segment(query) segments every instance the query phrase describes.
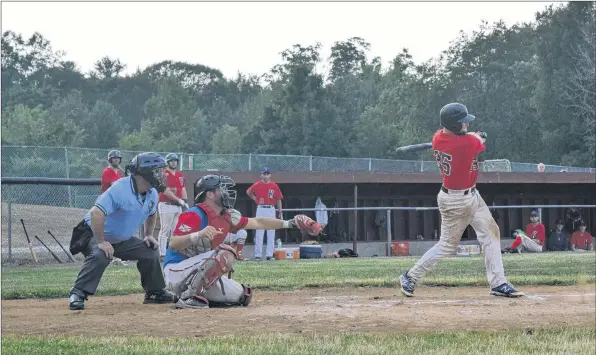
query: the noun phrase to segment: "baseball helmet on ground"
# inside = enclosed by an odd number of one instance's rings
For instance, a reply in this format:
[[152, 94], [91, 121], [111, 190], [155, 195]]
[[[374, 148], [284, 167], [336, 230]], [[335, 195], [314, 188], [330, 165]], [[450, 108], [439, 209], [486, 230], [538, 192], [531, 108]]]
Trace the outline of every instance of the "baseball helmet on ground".
[[198, 179], [195, 183], [194, 189], [195, 199], [195, 204], [201, 202], [201, 196], [209, 191], [213, 191], [220, 187], [222, 193], [221, 202], [225, 208], [233, 208], [236, 200], [236, 191], [232, 189], [235, 185], [235, 182], [230, 177], [217, 175], [207, 175]]
[[153, 187], [157, 189], [157, 191], [162, 192], [166, 190], [162, 180], [162, 173], [167, 164], [164, 158], [159, 154], [152, 152], [146, 152], [137, 155], [133, 158], [130, 164], [126, 167], [126, 171], [133, 175], [137, 175], [142, 177]]
[[465, 105], [458, 103], [451, 103], [444, 106], [440, 111], [440, 116], [441, 126], [451, 131], [456, 134], [463, 134], [466, 132], [462, 132], [462, 123], [469, 122], [475, 119], [475, 116], [468, 113], [468, 109]]

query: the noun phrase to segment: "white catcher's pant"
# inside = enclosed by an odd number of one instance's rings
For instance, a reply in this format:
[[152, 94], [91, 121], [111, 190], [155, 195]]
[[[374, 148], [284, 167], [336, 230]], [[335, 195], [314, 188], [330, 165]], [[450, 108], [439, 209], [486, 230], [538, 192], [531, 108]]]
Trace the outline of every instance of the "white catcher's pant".
[[158, 202], [158, 208], [160, 220], [160, 229], [158, 237], [160, 256], [165, 256], [167, 243], [169, 239], [172, 235], [177, 223], [179, 215], [181, 214], [182, 210], [181, 206], [172, 205], [162, 202]]
[[[184, 260], [176, 264], [168, 264], [164, 270], [164, 275], [166, 284], [170, 290], [176, 289], [199, 265], [202, 261], [212, 256], [215, 251], [209, 251]], [[233, 303], [238, 302], [243, 294], [243, 288], [241, 284], [231, 279], [228, 279], [227, 276], [222, 276], [221, 279], [224, 286], [225, 294], [222, 292], [221, 285], [219, 281], [205, 292], [204, 296], [208, 301], [215, 302], [229, 302]]]
[[543, 247], [535, 241], [530, 238], [529, 237], [524, 235], [520, 235], [521, 239], [521, 243], [518, 247], [517, 249], [524, 251], [536, 253], [539, 253], [543, 251]]
[[[264, 234], [265, 230], [255, 230], [255, 248], [254, 257], [262, 257], [262, 251]], [[266, 257], [271, 257], [273, 256], [275, 237], [275, 230], [267, 230], [267, 236]], [[276, 214], [276, 210], [273, 206], [267, 207], [257, 206], [256, 217], [268, 217], [275, 218]]]
[[442, 220], [440, 241], [423, 255], [421, 259], [408, 271], [408, 275], [416, 282], [420, 281], [426, 273], [433, 269], [439, 260], [447, 256], [455, 254], [462, 235], [466, 227], [470, 224], [474, 229], [481, 247], [484, 254], [487, 278], [491, 289], [507, 282], [504, 273], [501, 251], [499, 227], [492, 216], [488, 207], [478, 191], [463, 196], [463, 191], [447, 194], [441, 190], [437, 196], [438, 205]]

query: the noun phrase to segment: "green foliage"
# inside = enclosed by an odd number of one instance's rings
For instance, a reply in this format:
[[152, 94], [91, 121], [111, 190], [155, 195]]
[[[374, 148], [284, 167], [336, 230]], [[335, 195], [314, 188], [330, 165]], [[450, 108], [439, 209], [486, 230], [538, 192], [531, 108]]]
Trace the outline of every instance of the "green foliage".
[[184, 151], [191, 153], [257, 153], [386, 158], [397, 158], [392, 151], [395, 146], [429, 141], [438, 127], [438, 112], [444, 104], [455, 101], [464, 103], [477, 118], [471, 129], [487, 131], [490, 138], [483, 158], [568, 165], [594, 166], [596, 146], [596, 32], [596, 6], [594, 2], [570, 2], [545, 8], [533, 22], [508, 26], [502, 21], [492, 24], [484, 22], [470, 34], [461, 33], [443, 53], [425, 63], [417, 63], [405, 47], [384, 69], [381, 58], [370, 58], [370, 43], [357, 36], [333, 43], [329, 58], [323, 58], [320, 44], [296, 44], [281, 52], [281, 62], [259, 77], [240, 73], [235, 78], [225, 78], [218, 69], [195, 63], [165, 60], [129, 75], [122, 75], [126, 65], [117, 58], [101, 57], [89, 73], [82, 73], [74, 63], [63, 60], [63, 53], [53, 50], [49, 40], [37, 33], [28, 38], [9, 30], [2, 34], [2, 144], [77, 146], [139, 150]]

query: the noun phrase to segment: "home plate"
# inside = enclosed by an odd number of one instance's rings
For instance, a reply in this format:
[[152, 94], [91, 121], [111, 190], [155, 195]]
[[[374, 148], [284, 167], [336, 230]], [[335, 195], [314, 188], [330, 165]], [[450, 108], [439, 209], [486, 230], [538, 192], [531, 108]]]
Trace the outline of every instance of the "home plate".
[[542, 297], [537, 295], [526, 295], [526, 298], [531, 300], [542, 301], [546, 300], [547, 299], [546, 297]]

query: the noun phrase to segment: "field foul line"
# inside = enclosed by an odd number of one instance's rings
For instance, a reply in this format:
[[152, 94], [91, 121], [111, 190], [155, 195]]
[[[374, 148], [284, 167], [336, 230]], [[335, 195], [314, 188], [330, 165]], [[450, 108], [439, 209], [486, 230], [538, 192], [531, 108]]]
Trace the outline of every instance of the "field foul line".
[[[527, 295], [524, 297], [520, 297], [520, 299], [527, 298], [533, 300], [545, 300], [553, 296], [558, 297], [577, 297], [596, 296], [596, 293], [585, 293], [583, 294], [554, 294], [556, 295], [551, 294], [547, 294]], [[483, 300], [476, 300], [478, 301], [467, 299], [462, 299], [460, 300], [451, 300], [429, 301], [425, 301], [413, 302], [412, 305], [427, 304], [436, 304], [455, 303], [459, 303], [472, 304], [480, 302], [486, 302]]]

